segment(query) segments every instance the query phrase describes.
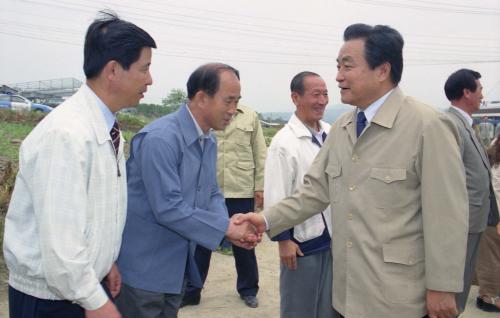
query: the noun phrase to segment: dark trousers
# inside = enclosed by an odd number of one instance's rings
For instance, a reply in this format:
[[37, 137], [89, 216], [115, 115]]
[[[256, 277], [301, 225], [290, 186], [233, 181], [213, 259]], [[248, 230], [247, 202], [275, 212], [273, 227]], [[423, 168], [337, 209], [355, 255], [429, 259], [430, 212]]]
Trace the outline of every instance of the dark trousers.
[[[21, 292], [9, 286], [9, 317], [12, 318], [85, 318], [85, 312], [82, 307], [67, 300], [53, 300], [41, 299]], [[108, 290], [103, 284], [104, 289], [110, 298], [112, 298]]]
[[[121, 291], [116, 300], [117, 307], [121, 313], [123, 318], [139, 318], [144, 317], [167, 318], [177, 318], [179, 309], [182, 301], [182, 290], [180, 294], [170, 294], [148, 291], [132, 287], [122, 283]], [[185, 285], [186, 279], [184, 279], [183, 290]]]
[[[237, 291], [242, 296], [255, 296], [259, 290], [258, 283], [258, 267], [254, 249], [248, 250], [232, 245], [233, 253], [237, 274]], [[234, 214], [254, 211], [254, 198], [246, 198], [236, 199], [230, 198], [225, 200], [228, 211], [230, 217]], [[211, 251], [199, 245], [198, 245], [195, 252], [195, 258], [199, 272], [203, 282], [204, 283], [208, 274], [211, 256]], [[193, 286], [188, 283], [188, 284], [184, 298], [198, 298], [202, 290]]]
[[66, 300], [49, 300], [37, 298], [19, 291], [9, 286], [9, 310], [10, 318], [66, 318], [68, 317], [81, 318], [85, 317], [84, 309], [78, 305]]
[[[334, 309], [334, 318], [344, 318], [344, 316], [339, 313]], [[427, 315], [423, 317], [421, 318], [429, 318], [429, 316]]]

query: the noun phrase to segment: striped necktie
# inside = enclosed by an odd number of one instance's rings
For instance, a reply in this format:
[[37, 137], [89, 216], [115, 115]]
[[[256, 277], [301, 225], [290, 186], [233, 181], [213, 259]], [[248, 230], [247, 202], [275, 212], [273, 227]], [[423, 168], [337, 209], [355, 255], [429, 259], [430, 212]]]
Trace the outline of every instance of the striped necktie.
[[115, 152], [115, 156], [118, 157], [118, 154], [120, 142], [120, 132], [118, 122], [115, 120], [114, 124], [110, 132], [111, 139], [113, 144], [113, 147]]

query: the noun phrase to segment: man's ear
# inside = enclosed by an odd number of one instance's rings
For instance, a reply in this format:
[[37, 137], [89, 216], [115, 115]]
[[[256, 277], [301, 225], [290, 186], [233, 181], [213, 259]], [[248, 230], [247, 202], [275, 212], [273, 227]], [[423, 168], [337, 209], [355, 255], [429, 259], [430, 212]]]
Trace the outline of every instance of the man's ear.
[[293, 102], [297, 107], [298, 103], [300, 96], [297, 92], [292, 92], [291, 94], [291, 98]]
[[200, 105], [202, 108], [207, 102], [208, 95], [203, 91], [203, 90], [199, 90], [194, 96], [192, 100], [196, 103], [194, 104]]
[[463, 97], [468, 98], [470, 97], [472, 93], [468, 88], [464, 88], [463, 91]]
[[388, 62], [384, 62], [384, 63], [380, 65], [377, 67], [378, 71], [378, 78], [380, 82], [384, 82], [385, 80], [390, 79], [391, 73], [391, 64]]
[[114, 60], [111, 60], [107, 62], [102, 71], [102, 75], [109, 81], [116, 81], [117, 78], [121, 71], [123, 70], [121, 66], [118, 62]]

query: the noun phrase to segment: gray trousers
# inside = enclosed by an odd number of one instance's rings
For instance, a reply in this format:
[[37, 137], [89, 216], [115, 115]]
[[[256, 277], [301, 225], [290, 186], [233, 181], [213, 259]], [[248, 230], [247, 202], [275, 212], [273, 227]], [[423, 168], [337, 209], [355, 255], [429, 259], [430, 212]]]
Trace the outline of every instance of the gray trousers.
[[473, 278], [475, 269], [476, 260], [478, 255], [479, 245], [482, 233], [469, 233], [467, 241], [467, 247], [465, 263], [464, 279], [464, 290], [460, 293], [456, 294], [456, 300], [458, 309], [461, 314], [465, 309]]
[[297, 258], [297, 270], [290, 270], [281, 263], [280, 284], [280, 316], [283, 318], [331, 318], [336, 317], [332, 305], [332, 260], [331, 249], [323, 252], [307, 256]]
[[186, 280], [181, 294], [169, 294], [153, 292], [135, 288], [122, 283], [122, 285], [120, 293], [116, 299], [115, 303], [123, 318], [177, 318], [178, 312], [182, 301], [182, 297], [185, 287]]

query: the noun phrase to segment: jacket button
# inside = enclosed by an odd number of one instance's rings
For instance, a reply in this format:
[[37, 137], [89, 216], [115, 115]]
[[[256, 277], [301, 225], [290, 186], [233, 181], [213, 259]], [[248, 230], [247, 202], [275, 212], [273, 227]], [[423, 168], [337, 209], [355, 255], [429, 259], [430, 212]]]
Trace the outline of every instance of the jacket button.
[[351, 241], [347, 241], [346, 246], [349, 248], [351, 248], [353, 244], [352, 243]]

